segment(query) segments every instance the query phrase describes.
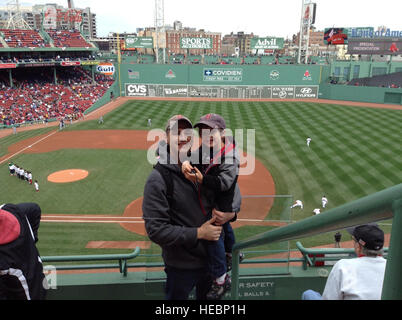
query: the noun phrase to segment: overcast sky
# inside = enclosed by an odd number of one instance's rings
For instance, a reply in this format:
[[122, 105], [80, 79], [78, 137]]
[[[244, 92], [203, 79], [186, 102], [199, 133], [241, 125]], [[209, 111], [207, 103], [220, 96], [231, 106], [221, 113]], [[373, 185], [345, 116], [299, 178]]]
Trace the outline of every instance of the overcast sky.
[[[165, 24], [173, 26], [173, 21], [178, 20], [182, 22], [184, 26], [215, 32], [220, 32], [224, 35], [233, 32], [243, 31], [247, 33], [253, 33], [261, 37], [267, 36], [290, 37], [298, 32], [300, 28], [301, 6], [302, 0], [165, 0]], [[393, 30], [402, 30], [402, 0], [316, 0], [317, 8], [316, 26], [320, 31], [327, 27], [364, 27], [371, 26], [376, 28], [379, 26], [384, 25]], [[154, 26], [154, 0], [74, 0], [75, 7], [80, 8], [90, 7], [93, 12], [97, 14], [98, 36], [105, 36], [110, 32], [135, 32], [137, 28]], [[23, 6], [28, 5], [50, 3], [56, 3], [67, 7], [67, 0], [19, 0]], [[2, 7], [12, 0], [0, 0]]]

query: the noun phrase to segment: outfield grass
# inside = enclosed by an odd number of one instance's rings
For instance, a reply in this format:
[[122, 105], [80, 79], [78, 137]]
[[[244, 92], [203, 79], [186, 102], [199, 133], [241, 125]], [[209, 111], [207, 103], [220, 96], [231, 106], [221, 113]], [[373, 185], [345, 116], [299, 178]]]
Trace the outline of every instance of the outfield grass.
[[[25, 182], [9, 176], [7, 163], [0, 167], [0, 179], [7, 182], [0, 185], [0, 195], [10, 203], [31, 202], [39, 203], [44, 214], [97, 214], [122, 215], [126, 207], [133, 201], [142, 196], [145, 182], [153, 167], [146, 162], [146, 151], [138, 150], [75, 150], [64, 149], [59, 151], [39, 154], [22, 154], [14, 158], [15, 162], [33, 173], [33, 178], [39, 181], [40, 193], [35, 192], [34, 188]], [[81, 169], [89, 171], [89, 176], [84, 180], [72, 183], [62, 184], [55, 184], [46, 180], [51, 173], [67, 169]]]
[[90, 241], [146, 241], [145, 237], [135, 234], [124, 229], [118, 224], [69, 223], [68, 223], [41, 223], [38, 235], [39, 241], [37, 246], [42, 256], [78, 255], [105, 254], [122, 254], [131, 252], [134, 250], [108, 249], [89, 249], [85, 248]]
[[[123, 129], [148, 130], [147, 119], [152, 118], [153, 128], [164, 128], [167, 120], [174, 114], [183, 114], [195, 122], [203, 115], [212, 112], [222, 114], [230, 129], [256, 129], [256, 155], [270, 171], [275, 181], [276, 193], [282, 195], [292, 195], [294, 199], [301, 199], [304, 203], [304, 210], [292, 210], [292, 220], [300, 220], [311, 216], [314, 208], [321, 206], [321, 197], [325, 194], [329, 200], [328, 209], [333, 208], [400, 183], [402, 179], [402, 161], [400, 143], [402, 116], [401, 111], [298, 102], [210, 102], [146, 101], [130, 101], [104, 117], [105, 122], [102, 126], [95, 121], [81, 122], [65, 130]], [[151, 169], [144, 151], [104, 150], [62, 150], [54, 153], [33, 155], [18, 155], [15, 160], [41, 177], [41, 192], [37, 194], [27, 186], [22, 186], [7, 175], [7, 164], [0, 165], [0, 181], [8, 181], [0, 185], [0, 193], [6, 202], [33, 201], [38, 202], [46, 213], [76, 213], [121, 214], [128, 203], [141, 196], [146, 179]], [[90, 176], [86, 180], [68, 185], [51, 185], [45, 181], [48, 173], [73, 167], [91, 171]], [[60, 241], [57, 246], [59, 254], [97, 253], [82, 247], [82, 243]], [[61, 239], [70, 232], [50, 224], [43, 224], [44, 228], [40, 246], [52, 248], [52, 237], [46, 238], [45, 234], [54, 228], [60, 231]], [[303, 240], [305, 247], [333, 243], [333, 234], [325, 234]], [[236, 235], [238, 240], [267, 231], [267, 227], [237, 228]], [[308, 135], [313, 139], [310, 148], [305, 145]], [[120, 166], [124, 172], [130, 168], [129, 174], [122, 174], [115, 167]], [[46, 249], [47, 254], [56, 255], [51, 250]], [[85, 230], [86, 226], [79, 227], [75, 225], [77, 229]], [[131, 239], [124, 234], [125, 241]], [[109, 240], [105, 235], [101, 240]]]
[[[266, 166], [274, 177], [277, 193], [283, 195], [293, 195], [295, 199], [301, 199], [305, 204], [304, 212], [297, 212], [298, 220], [311, 215], [313, 209], [321, 204], [320, 199], [325, 194], [329, 200], [328, 208], [333, 208], [340, 205], [398, 184], [402, 181], [402, 162], [400, 144], [400, 126], [402, 119], [402, 111], [297, 102], [194, 102], [172, 101], [131, 101], [106, 116], [104, 125], [100, 125], [95, 121], [83, 123], [73, 126], [70, 130], [115, 129], [147, 129], [147, 119], [151, 117], [154, 128], [164, 128], [168, 118], [175, 114], [183, 114], [195, 122], [204, 114], [212, 112], [219, 113], [226, 119], [228, 127], [232, 129], [256, 129], [256, 155]], [[309, 135], [313, 140], [309, 149], [306, 145], [306, 139]]]

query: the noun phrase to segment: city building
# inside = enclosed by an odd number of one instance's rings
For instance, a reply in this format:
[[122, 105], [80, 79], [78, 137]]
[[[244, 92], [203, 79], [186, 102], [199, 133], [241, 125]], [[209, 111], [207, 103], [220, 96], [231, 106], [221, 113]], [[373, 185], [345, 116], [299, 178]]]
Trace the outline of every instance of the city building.
[[[83, 35], [88, 38], [96, 38], [97, 34], [97, 29], [96, 14], [92, 12], [90, 8], [88, 7], [84, 9], [74, 8], [65, 8], [62, 6], [55, 4], [47, 4], [43, 5], [35, 5], [31, 7], [27, 6], [20, 6], [20, 10], [22, 17], [30, 28], [38, 30], [43, 27], [44, 29], [71, 30], [71, 29], [80, 30]], [[13, 15], [17, 14], [16, 9], [10, 9], [10, 7], [0, 7], [0, 26], [4, 28], [7, 27], [7, 23]]]
[[222, 40], [223, 47], [226, 55], [233, 55], [233, 54], [242, 56], [252, 54], [251, 45], [251, 39], [259, 36], [253, 34], [253, 33], [249, 34], [245, 34], [245, 33], [241, 31], [236, 33], [231, 32], [231, 34], [224, 36]]
[[[209, 32], [202, 29], [198, 30], [194, 28], [190, 28], [174, 29], [170, 30], [166, 30], [166, 48], [169, 54], [187, 54], [187, 50], [189, 50], [191, 54], [198, 55], [206, 54], [211, 55], [217, 55], [221, 54], [221, 33], [217, 32]], [[185, 49], [181, 48], [180, 39], [182, 38], [208, 38], [212, 39], [212, 49]], [[176, 23], [176, 27], [178, 26]]]
[[96, 44], [101, 51], [109, 51], [113, 53], [117, 53], [118, 51], [118, 40], [120, 40], [120, 43], [124, 43], [125, 39], [128, 37], [137, 37], [137, 33], [122, 33], [110, 32], [107, 37], [103, 37], [95, 38], [91, 39], [92, 42]]

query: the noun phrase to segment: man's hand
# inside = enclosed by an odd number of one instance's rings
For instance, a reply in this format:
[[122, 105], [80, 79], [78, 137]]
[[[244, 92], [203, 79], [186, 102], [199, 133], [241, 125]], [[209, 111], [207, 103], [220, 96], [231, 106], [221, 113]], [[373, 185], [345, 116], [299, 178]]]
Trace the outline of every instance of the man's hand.
[[182, 172], [183, 174], [188, 173], [192, 173], [190, 172], [194, 169], [193, 168], [190, 163], [189, 161], [186, 161], [182, 163]]
[[211, 241], [218, 241], [220, 237], [222, 231], [222, 227], [213, 225], [216, 221], [216, 217], [213, 217], [213, 218], [205, 223], [199, 228], [197, 230], [197, 238], [200, 239]]
[[219, 226], [221, 226], [230, 221], [235, 217], [236, 213], [234, 212], [229, 213], [225, 212], [221, 212], [215, 209], [213, 209], [212, 214], [212, 216], [216, 218], [215, 224]]

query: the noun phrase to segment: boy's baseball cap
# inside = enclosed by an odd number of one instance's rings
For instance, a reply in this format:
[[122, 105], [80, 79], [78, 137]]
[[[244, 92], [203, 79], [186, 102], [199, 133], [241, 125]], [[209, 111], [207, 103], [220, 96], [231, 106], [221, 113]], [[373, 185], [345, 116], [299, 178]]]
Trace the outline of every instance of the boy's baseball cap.
[[165, 130], [166, 132], [171, 130], [173, 127], [179, 123], [179, 121], [182, 121], [188, 124], [189, 128], [192, 128], [192, 122], [187, 118], [182, 115], [175, 115], [168, 120], [167, 125]]
[[225, 121], [222, 116], [221, 116], [217, 114], [208, 114], [204, 116], [199, 120], [199, 121], [194, 127], [194, 128], [198, 127], [202, 125], [205, 125], [211, 128], [212, 129], [226, 129], [226, 125]]
[[360, 244], [367, 249], [372, 250], [379, 250], [383, 248], [384, 242], [384, 233], [379, 227], [376, 223], [370, 223], [370, 224], [355, 226], [357, 227], [347, 228], [347, 230], [356, 240]]

